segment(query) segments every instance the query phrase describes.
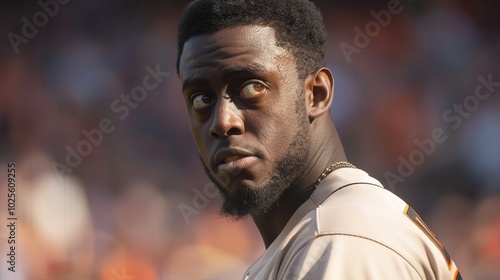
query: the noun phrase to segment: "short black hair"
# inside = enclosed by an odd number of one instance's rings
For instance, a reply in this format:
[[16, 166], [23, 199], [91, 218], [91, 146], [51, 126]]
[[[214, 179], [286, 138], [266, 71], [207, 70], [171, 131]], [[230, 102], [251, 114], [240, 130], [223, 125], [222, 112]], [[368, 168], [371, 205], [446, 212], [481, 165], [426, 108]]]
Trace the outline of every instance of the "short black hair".
[[253, 25], [269, 26], [274, 28], [278, 45], [285, 48], [295, 57], [299, 76], [303, 79], [309, 74], [324, 66], [326, 32], [321, 13], [315, 5], [308, 0], [195, 0], [188, 5], [182, 16], [178, 26], [178, 49], [176, 65], [179, 74], [179, 62], [185, 42], [195, 35], [213, 34], [223, 29], [236, 26]]

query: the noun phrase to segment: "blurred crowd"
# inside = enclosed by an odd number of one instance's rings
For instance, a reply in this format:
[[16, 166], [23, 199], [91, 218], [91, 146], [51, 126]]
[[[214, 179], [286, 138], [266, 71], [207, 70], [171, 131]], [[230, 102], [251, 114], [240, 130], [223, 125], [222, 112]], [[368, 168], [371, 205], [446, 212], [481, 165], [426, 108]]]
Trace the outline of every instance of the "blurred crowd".
[[[35, 15], [44, 9], [36, 2], [21, 1], [1, 4], [0, 13], [0, 86], [0, 279], [103, 279], [171, 279], [210, 280], [239, 279], [245, 270], [265, 250], [258, 232], [250, 220], [235, 222], [218, 216], [219, 196], [209, 193], [209, 182], [200, 165], [196, 148], [191, 138], [185, 109], [175, 68], [177, 21], [187, 1], [73, 1], [58, 6], [32, 37], [13, 46], [11, 32], [23, 37], [24, 16], [28, 21], [38, 20]], [[432, 0], [357, 1], [315, 1], [322, 10], [329, 37], [327, 45], [327, 64], [335, 76], [335, 96], [331, 111], [350, 161], [368, 172], [414, 207], [445, 246], [466, 279], [489, 280], [500, 278], [500, 85], [500, 32], [499, 3], [491, 0], [470, 1]], [[7, 253], [7, 165], [16, 162], [16, 273], [8, 272]], [[142, 85], [149, 68], [167, 73], [157, 86], [138, 95], [137, 87]], [[381, 23], [373, 16], [387, 9], [390, 2], [399, 4], [400, 11]], [[418, 143], [430, 143], [437, 128], [447, 139], [422, 148]], [[361, 46], [357, 28], [363, 32], [366, 40]], [[479, 99], [476, 92], [480, 84], [482, 93], [485, 98]], [[340, 46], [350, 45], [350, 54]]]

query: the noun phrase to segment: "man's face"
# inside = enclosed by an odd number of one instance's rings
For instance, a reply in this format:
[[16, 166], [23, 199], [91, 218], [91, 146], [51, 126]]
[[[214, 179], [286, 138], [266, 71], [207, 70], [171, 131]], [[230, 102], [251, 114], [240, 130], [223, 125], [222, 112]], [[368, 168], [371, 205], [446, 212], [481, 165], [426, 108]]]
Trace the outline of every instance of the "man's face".
[[248, 25], [225, 29], [211, 35], [194, 36], [185, 43], [180, 61], [179, 75], [183, 84], [183, 94], [186, 103], [192, 134], [199, 150], [202, 162], [208, 175], [219, 188], [224, 198], [222, 213], [239, 218], [247, 215], [265, 212], [278, 201], [283, 192], [294, 183], [308, 155], [308, 122], [305, 110], [305, 100], [303, 94], [303, 82], [299, 80], [294, 58], [288, 51], [276, 44], [274, 29], [270, 27]]

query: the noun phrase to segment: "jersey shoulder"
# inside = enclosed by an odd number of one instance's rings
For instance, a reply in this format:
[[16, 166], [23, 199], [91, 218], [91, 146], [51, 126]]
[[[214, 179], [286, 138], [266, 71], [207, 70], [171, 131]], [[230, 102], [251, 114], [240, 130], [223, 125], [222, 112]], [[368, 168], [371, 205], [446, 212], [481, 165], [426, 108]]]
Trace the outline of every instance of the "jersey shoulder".
[[403, 258], [416, 268], [420, 275], [425, 275], [426, 279], [435, 279], [433, 275], [453, 275], [458, 270], [444, 247], [411, 206], [390, 191], [370, 184], [359, 183], [350, 185], [333, 193], [312, 213], [317, 237], [330, 235], [339, 236], [350, 236], [357, 239], [364, 239], [384, 246]]

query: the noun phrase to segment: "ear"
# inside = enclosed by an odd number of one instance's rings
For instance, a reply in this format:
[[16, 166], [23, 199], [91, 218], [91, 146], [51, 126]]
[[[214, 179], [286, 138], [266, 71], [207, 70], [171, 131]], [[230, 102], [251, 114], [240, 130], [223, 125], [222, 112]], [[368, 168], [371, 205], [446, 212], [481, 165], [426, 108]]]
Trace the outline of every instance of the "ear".
[[305, 93], [307, 112], [310, 122], [324, 114], [328, 112], [332, 102], [333, 98], [333, 91], [334, 81], [333, 76], [331, 72], [328, 68], [323, 67], [307, 77], [305, 83]]

